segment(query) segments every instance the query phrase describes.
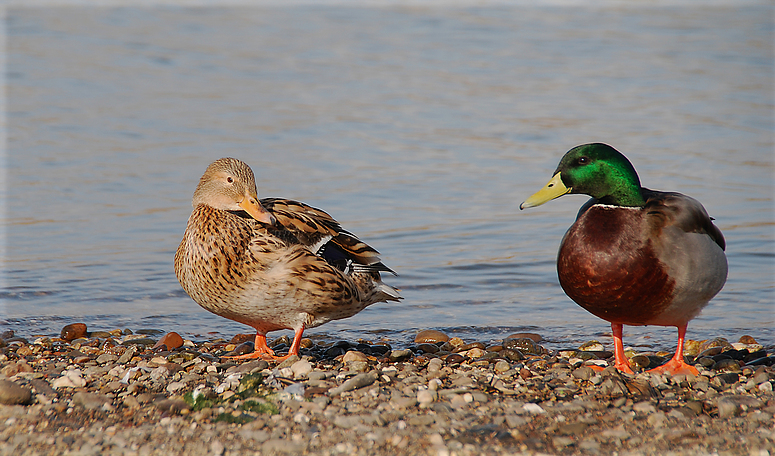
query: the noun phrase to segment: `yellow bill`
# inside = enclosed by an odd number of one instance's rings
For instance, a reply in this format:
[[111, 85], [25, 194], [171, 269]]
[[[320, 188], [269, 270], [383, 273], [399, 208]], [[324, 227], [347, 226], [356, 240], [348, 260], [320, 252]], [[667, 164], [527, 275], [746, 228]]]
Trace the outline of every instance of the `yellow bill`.
[[535, 207], [566, 194], [569, 193], [572, 189], [565, 186], [561, 179], [561, 173], [557, 172], [552, 178], [543, 188], [531, 196], [520, 205], [520, 209], [523, 209], [531, 207]]
[[252, 195], [246, 194], [244, 199], [238, 205], [256, 220], [262, 223], [273, 225], [276, 221], [275, 217], [264, 208]]

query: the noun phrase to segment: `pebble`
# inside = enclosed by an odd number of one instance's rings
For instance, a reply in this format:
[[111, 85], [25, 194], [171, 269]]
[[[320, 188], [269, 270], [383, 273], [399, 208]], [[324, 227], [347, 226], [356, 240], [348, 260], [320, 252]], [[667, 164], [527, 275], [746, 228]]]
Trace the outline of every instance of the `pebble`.
[[[636, 371], [635, 375], [621, 375], [610, 367], [612, 355], [602, 349], [584, 352], [574, 348], [549, 351], [537, 344], [542, 340], [517, 334], [502, 341], [465, 341], [457, 337], [431, 342], [419, 341], [408, 347], [367, 341], [307, 342], [296, 356], [278, 364], [261, 360], [238, 361], [221, 359], [225, 352], [251, 340], [254, 334], [238, 340], [186, 341], [178, 348], [132, 341], [167, 337], [163, 331], [95, 331], [69, 342], [53, 337], [36, 337], [32, 344], [12, 334], [2, 340], [15, 340], [0, 348], [0, 399], [8, 382], [28, 391], [27, 405], [0, 406], [0, 454], [16, 454], [21, 447], [30, 454], [152, 454], [155, 448], [173, 448], [180, 454], [232, 454], [258, 452], [265, 454], [421, 454], [469, 456], [475, 454], [640, 454], [647, 442], [649, 454], [669, 454], [680, 446], [682, 454], [752, 454], [775, 453], [775, 397], [772, 392], [775, 370], [770, 346], [761, 346], [749, 340], [703, 348], [710, 365], [697, 364], [701, 376], [670, 376]], [[629, 356], [664, 362], [664, 356], [628, 349]], [[290, 341], [279, 338], [269, 344], [281, 351]], [[586, 364], [607, 367], [601, 373]]]
[[602, 343], [598, 342], [597, 340], [593, 340], [585, 343], [579, 346], [579, 350], [584, 351], [603, 351], [604, 347]]
[[100, 409], [106, 405], [112, 403], [113, 398], [105, 394], [84, 392], [76, 392], [73, 396], [72, 400], [74, 405], [79, 405], [87, 409], [92, 410]]
[[377, 380], [377, 373], [363, 373], [355, 376], [346, 381], [339, 386], [334, 388], [329, 391], [329, 395], [333, 396], [349, 391], [370, 385]]
[[166, 350], [173, 350], [182, 347], [184, 342], [182, 338], [178, 333], [174, 332], [170, 332], [166, 334], [153, 345], [154, 349], [162, 347], [166, 347]]
[[415, 337], [414, 342], [419, 344], [424, 343], [435, 344], [441, 342], [448, 342], [450, 339], [448, 335], [442, 332], [437, 330], [427, 329], [419, 332]]
[[290, 368], [293, 373], [293, 378], [296, 379], [308, 377], [312, 371], [313, 367], [312, 363], [306, 360], [299, 360], [292, 364]]
[[430, 405], [436, 398], [436, 392], [428, 389], [424, 389], [417, 392], [417, 401], [421, 407], [426, 407]]
[[87, 333], [87, 325], [83, 323], [72, 323], [74, 324], [69, 324], [63, 327], [60, 334], [60, 338], [68, 342], [77, 339], [81, 338], [86, 337]]
[[12, 381], [0, 379], [0, 404], [11, 405], [20, 405], [29, 403], [32, 398], [32, 391], [28, 388], [22, 386]]
[[414, 353], [409, 349], [397, 349], [391, 351], [389, 357], [391, 361], [396, 361], [407, 359], [411, 357]]
[[342, 360], [345, 363], [356, 361], [364, 362], [368, 361], [368, 356], [358, 351], [352, 350], [346, 352]]
[[522, 333], [515, 333], [510, 335], [505, 338], [508, 339], [516, 339], [527, 338], [531, 340], [536, 343], [543, 341], [543, 337], [541, 335], [534, 333], [524, 332]]

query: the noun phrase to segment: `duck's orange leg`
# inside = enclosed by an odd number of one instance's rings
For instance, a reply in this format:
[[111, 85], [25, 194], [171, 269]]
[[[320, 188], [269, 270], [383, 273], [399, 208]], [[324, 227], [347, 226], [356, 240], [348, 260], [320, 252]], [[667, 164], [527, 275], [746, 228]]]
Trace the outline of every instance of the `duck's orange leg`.
[[262, 359], [268, 361], [281, 361], [286, 359], [292, 355], [298, 355], [302, 335], [305, 328], [302, 326], [295, 331], [295, 336], [288, 354], [283, 356], [275, 356], [273, 350], [267, 346], [265, 334], [257, 333], [255, 340], [255, 350], [251, 353], [225, 358], [234, 360], [257, 359]]
[[681, 374], [698, 376], [699, 374], [698, 370], [684, 361], [683, 352], [684, 341], [687, 328], [687, 324], [678, 326], [678, 344], [676, 352], [671, 360], [663, 365], [650, 370], [647, 372], [667, 373], [673, 375]]
[[235, 356], [223, 357], [225, 358], [235, 360], [255, 359], [274, 360], [276, 358], [272, 349], [268, 347], [265, 334], [257, 333], [255, 338], [254, 351], [251, 353]]
[[615, 368], [625, 373], [634, 374], [629, 362], [624, 353], [622, 338], [623, 324], [612, 323], [611, 325], [614, 342]]

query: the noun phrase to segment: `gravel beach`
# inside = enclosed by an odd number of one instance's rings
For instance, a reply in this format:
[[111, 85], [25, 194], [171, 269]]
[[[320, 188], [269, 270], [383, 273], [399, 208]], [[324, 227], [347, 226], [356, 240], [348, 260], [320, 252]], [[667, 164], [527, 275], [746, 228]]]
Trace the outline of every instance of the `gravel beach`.
[[[670, 353], [627, 353], [639, 373], [633, 376], [615, 372], [611, 353], [596, 341], [563, 350], [546, 350], [539, 334], [516, 334], [498, 341], [467, 341], [433, 330], [419, 332], [414, 343], [395, 347], [380, 341], [303, 341], [301, 353], [278, 364], [261, 360], [233, 362], [223, 356], [251, 352], [253, 335], [237, 335], [231, 340], [189, 341], [172, 332], [119, 330], [88, 332], [84, 323], [65, 326], [60, 337], [28, 340], [9, 331], [0, 335], [0, 455], [267, 455], [271, 454], [354, 455], [599, 454], [638, 455], [775, 455], [775, 357], [772, 346], [762, 346], [750, 337], [687, 342], [687, 360], [700, 370], [700, 376], [667, 376], [642, 372], [669, 359]], [[278, 354], [288, 349], [287, 336], [271, 342]]]

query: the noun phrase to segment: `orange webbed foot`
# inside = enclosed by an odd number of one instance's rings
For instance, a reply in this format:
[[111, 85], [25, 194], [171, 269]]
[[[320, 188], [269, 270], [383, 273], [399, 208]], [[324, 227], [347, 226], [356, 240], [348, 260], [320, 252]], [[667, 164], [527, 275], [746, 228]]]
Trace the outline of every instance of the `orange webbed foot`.
[[614, 365], [615, 368], [621, 372], [634, 375], [634, 371], [632, 370], [631, 366], [625, 356], [623, 361], [617, 359]]
[[683, 349], [687, 325], [684, 324], [677, 327], [678, 329], [678, 345], [675, 354], [672, 359], [663, 365], [650, 370], [647, 372], [664, 373], [675, 375], [681, 374], [698, 376], [699, 374], [698, 370], [684, 361], [683, 356]]
[[241, 355], [224, 357], [222, 358], [234, 360], [261, 359], [267, 361], [273, 361], [277, 362], [286, 360], [293, 355], [299, 355], [299, 349], [302, 333], [303, 335], [304, 326], [296, 330], [294, 340], [288, 354], [281, 356], [276, 356], [271, 348], [269, 348], [266, 342], [266, 336], [263, 334], [257, 333], [255, 340], [255, 351], [251, 353]]
[[221, 358], [232, 360], [244, 360], [261, 359], [267, 361], [280, 361], [286, 359], [288, 355], [280, 357], [275, 356], [273, 353], [268, 353], [259, 351], [255, 351], [247, 354], [232, 356], [225, 356]]
[[694, 367], [684, 362], [683, 360], [672, 358], [670, 361], [663, 365], [649, 370], [646, 372], [660, 373], [674, 375], [680, 374], [698, 376], [699, 374], [698, 370]]

